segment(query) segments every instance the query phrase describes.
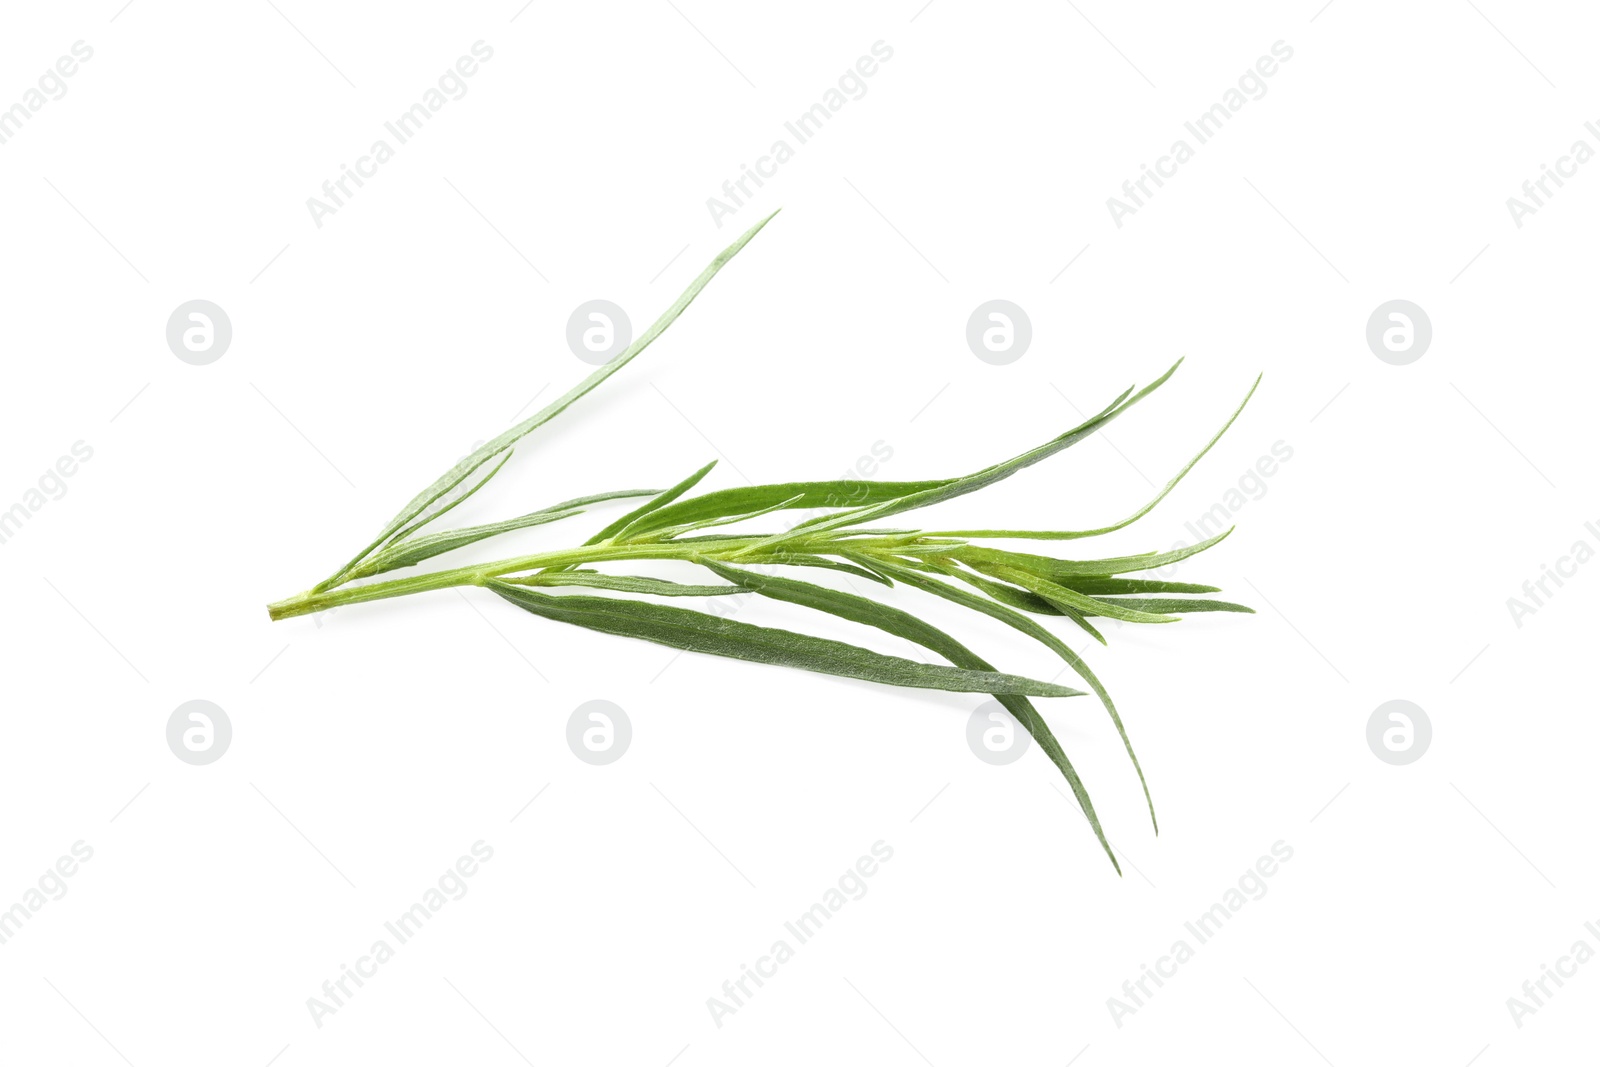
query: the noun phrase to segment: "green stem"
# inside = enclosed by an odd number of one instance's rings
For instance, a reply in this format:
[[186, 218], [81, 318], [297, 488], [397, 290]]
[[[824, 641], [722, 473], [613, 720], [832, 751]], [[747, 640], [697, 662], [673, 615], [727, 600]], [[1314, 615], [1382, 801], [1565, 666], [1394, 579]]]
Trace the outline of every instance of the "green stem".
[[482, 583], [483, 579], [478, 568], [462, 568], [453, 570], [357, 586], [320, 591], [315, 588], [268, 605], [269, 617], [274, 621], [329, 610], [349, 604], [389, 598], [443, 588]]
[[[489, 579], [524, 571], [628, 560], [671, 560], [692, 562], [704, 557], [726, 561], [759, 546], [763, 550], [742, 558], [741, 562], [758, 562], [788, 553], [796, 544], [815, 554], [835, 555], [844, 547], [839, 536], [824, 534], [785, 542], [786, 547], [776, 553], [766, 547], [771, 538], [760, 535], [681, 543], [601, 544], [535, 554], [494, 562], [360, 585], [348, 585], [330, 589], [317, 587], [269, 605], [269, 617], [275, 621], [349, 605], [447, 588], [485, 584]], [[849, 538], [848, 546], [855, 549], [901, 543], [904, 538]]]

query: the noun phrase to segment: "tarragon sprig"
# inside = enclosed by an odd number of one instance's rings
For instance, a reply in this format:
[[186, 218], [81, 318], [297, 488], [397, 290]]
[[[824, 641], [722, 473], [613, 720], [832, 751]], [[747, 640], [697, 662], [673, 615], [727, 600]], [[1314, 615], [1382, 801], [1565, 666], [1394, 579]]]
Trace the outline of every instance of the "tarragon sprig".
[[[661, 317], [628, 348], [550, 405], [481, 446], [417, 495], [351, 560], [305, 592], [268, 606], [275, 621], [352, 604], [453, 587], [478, 586], [536, 616], [682, 649], [899, 686], [990, 694], [1014, 715], [1064, 776], [1112, 865], [1121, 871], [1080, 777], [1030, 698], [1084, 696], [1081, 690], [1000, 671], [960, 641], [910, 612], [861, 595], [774, 572], [780, 569], [833, 571], [885, 586], [902, 585], [986, 615], [1039, 642], [1064, 661], [1104, 705], [1139, 777], [1156, 832], [1154, 804], [1124, 724], [1107, 691], [1079, 654], [1034, 617], [1063, 618], [1103, 645], [1106, 639], [1091, 619], [1163, 625], [1195, 611], [1250, 612], [1248, 607], [1207, 597], [1216, 587], [1130, 575], [1162, 568], [1212, 547], [1230, 532], [1172, 551], [1094, 560], [1070, 560], [979, 544], [983, 539], [1049, 541], [1087, 538], [1123, 529], [1152, 510], [1214, 445], [1241, 412], [1256, 384], [1218, 432], [1143, 508], [1111, 525], [1076, 531], [989, 529], [926, 531], [883, 526], [883, 520], [984, 489], [1089, 437], [1166, 383], [1182, 360], [1141, 390], [1131, 388], [1085, 422], [1018, 456], [961, 477], [907, 482], [814, 481], [727, 488], [689, 495], [716, 465], [706, 465], [666, 490], [622, 490], [581, 497], [496, 522], [431, 533], [422, 531], [491, 481], [521, 441], [632, 360], [677, 318], [717, 272], [771, 219], [767, 216], [716, 257]], [[868, 626], [911, 641], [948, 662], [930, 663], [879, 653], [860, 646], [641, 598], [756, 595]], [[594, 506], [625, 499], [642, 501], [577, 546], [408, 575], [384, 577], [505, 533], [578, 517]], [[700, 566], [719, 582], [691, 584], [595, 568], [637, 561], [676, 561]], [[817, 512], [785, 529], [769, 533], [727, 533], [721, 528], [786, 511]]]

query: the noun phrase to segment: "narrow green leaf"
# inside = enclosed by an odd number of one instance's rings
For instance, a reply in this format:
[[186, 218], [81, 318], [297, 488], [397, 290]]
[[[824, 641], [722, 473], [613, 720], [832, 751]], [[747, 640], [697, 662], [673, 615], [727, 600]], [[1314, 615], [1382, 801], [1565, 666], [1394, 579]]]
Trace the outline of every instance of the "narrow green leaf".
[[1235, 603], [1215, 600], [1177, 598], [1105, 597], [1093, 599], [1100, 603], [1113, 604], [1121, 608], [1133, 608], [1141, 612], [1165, 614], [1208, 612], [1231, 612], [1254, 613], [1253, 608]]
[[463, 503], [486, 485], [501, 470], [514, 454], [514, 449], [506, 452], [492, 469], [470, 489], [436, 511], [426, 514], [410, 525], [399, 531], [384, 546], [389, 547], [409, 537], [422, 527], [434, 521], [441, 516]]
[[[681, 525], [656, 530], [653, 536], [657, 539], [672, 539], [680, 534], [692, 532], [696, 530], [737, 523], [750, 520], [790, 506], [801, 497], [797, 495], [772, 506], [745, 513], [704, 519]], [[619, 539], [626, 540], [637, 540], [641, 536], [633, 531], [624, 531]]]
[[1075, 576], [1057, 576], [1056, 580], [1082, 593], [1091, 595], [1141, 593], [1212, 593], [1221, 591], [1219, 587], [1191, 583], [1173, 582], [1151, 579], [1135, 579], [1115, 577]]
[[[922, 645], [960, 667], [992, 672], [993, 666], [947, 633], [906, 612], [866, 598], [799, 581], [761, 574], [703, 559], [699, 562], [721, 577], [769, 598], [810, 608], [876, 628]], [[1069, 783], [1099, 841], [1120, 876], [1120, 869], [1082, 781], [1044, 719], [1026, 698], [995, 694], [997, 700], [1024, 726]]]
[[652, 495], [656, 490], [629, 490], [598, 494], [577, 498], [511, 519], [425, 535], [395, 542], [352, 571], [351, 578], [361, 578], [416, 564], [422, 561], [496, 535], [560, 520], [584, 513], [585, 506], [614, 499]]
[[1060, 600], [1052, 600], [1031, 591], [993, 580], [952, 564], [945, 564], [940, 570], [979, 589], [994, 599], [1009, 606], [1034, 613], [1068, 618], [1101, 644], [1108, 644], [1100, 631], [1087, 621], [1086, 614]]
[[1110, 525], [1096, 529], [1079, 531], [1029, 531], [995, 530], [942, 531], [950, 536], [1015, 538], [1037, 540], [1065, 540], [1097, 536], [1123, 529], [1148, 513], [1170, 493], [1223, 436], [1242, 412], [1262, 380], [1262, 376], [1258, 375], [1243, 399], [1225, 423], [1195, 456], [1145, 505], [1124, 519]]
[[1233, 527], [1215, 536], [1193, 545], [1165, 552], [1087, 561], [1065, 560], [974, 545], [963, 546], [958, 549], [936, 548], [925, 551], [929, 553], [948, 554], [969, 563], [989, 563], [1018, 568], [1054, 580], [1069, 580], [1077, 576], [1105, 576], [1156, 569], [1193, 556], [1217, 544], [1229, 535]]
[[1146, 799], [1154, 831], [1160, 834], [1148, 785], [1123, 723], [1106, 689], [1078, 654], [1048, 630], [1021, 613], [940, 580], [898, 565], [883, 564], [883, 570], [904, 583], [990, 616], [1037, 640], [1060, 656], [1098, 696], [1114, 723], [1137, 774]]
[[898, 686], [968, 692], [1034, 696], [1074, 696], [1080, 692], [1067, 687], [1008, 674], [928, 664], [881, 654], [843, 642], [749, 624], [688, 609], [629, 600], [573, 595], [548, 595], [492, 579], [487, 586], [504, 598], [531, 613], [610, 634], [633, 637], [681, 649]]
[[351, 579], [361, 562], [381, 547], [413, 532], [432, 518], [425, 515], [427, 509], [450, 493], [481, 467], [495, 458], [499, 453], [478, 457], [468, 466], [459, 464], [412, 501], [405, 511], [395, 517], [373, 541], [335, 573], [313, 587], [311, 592], [319, 592], [333, 587]]
[[841, 562], [818, 555], [799, 553], [777, 554], [769, 561], [775, 565], [807, 567], [833, 570], [851, 574], [892, 588], [892, 581], [867, 565], [857, 565]]
[[627, 530], [637, 521], [657, 509], [675, 500], [707, 476], [719, 461], [713, 460], [672, 487], [659, 493], [656, 497], [617, 519], [590, 538], [584, 545], [597, 544], [615, 537]]
[[1156, 615], [1118, 606], [1110, 601], [1090, 597], [1026, 571], [1009, 567], [978, 563], [979, 568], [994, 576], [1016, 584], [1063, 608], [1070, 608], [1081, 614], [1096, 614], [1130, 623], [1167, 623], [1179, 621], [1176, 616]]
[[639, 525], [634, 534], [647, 534], [661, 528], [781, 506], [790, 509], [833, 508], [871, 504], [891, 500], [947, 484], [951, 479], [915, 482], [874, 482], [847, 480], [800, 482], [722, 489], [687, 499], [661, 509]]
[[924, 646], [946, 657], [971, 654], [952, 637], [914, 615], [871, 599], [794, 579], [762, 574], [702, 557], [697, 562], [729, 582], [772, 599], [807, 607], [876, 628]]
[[529, 433], [548, 422], [619, 370], [646, 348], [680, 315], [710, 281], [774, 216], [775, 212], [758, 222], [720, 253], [690, 284], [660, 317], [622, 352], [542, 410], [500, 434], [459, 462], [411, 501], [386, 525], [373, 542], [346, 565], [316, 588], [320, 590], [340, 583], [357, 564], [399, 530], [403, 528], [479, 466], [503, 452]]
[[1075, 444], [1097, 431], [1165, 383], [1182, 363], [1181, 358], [1153, 382], [1136, 392], [1128, 391], [1106, 408], [1081, 424], [1046, 443], [1016, 457], [967, 476], [950, 480], [942, 485], [881, 503], [842, 513], [796, 527], [796, 531], [817, 532], [861, 523], [938, 503], [980, 490]]
[[548, 509], [493, 523], [441, 532], [399, 542], [382, 550], [351, 572], [351, 579], [362, 578], [408, 566], [496, 535], [552, 522], [582, 514], [583, 508], [565, 510]]

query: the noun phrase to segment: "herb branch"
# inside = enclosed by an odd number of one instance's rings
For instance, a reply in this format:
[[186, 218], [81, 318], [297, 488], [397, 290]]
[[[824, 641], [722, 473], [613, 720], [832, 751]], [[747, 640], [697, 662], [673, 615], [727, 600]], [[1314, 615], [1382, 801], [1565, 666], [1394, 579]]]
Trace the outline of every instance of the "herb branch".
[[[1102, 644], [1107, 642], [1091, 619], [1162, 625], [1196, 612], [1251, 612], [1249, 607], [1208, 597], [1217, 587], [1129, 576], [1162, 568], [1212, 547], [1232, 530], [1183, 549], [1096, 560], [1064, 559], [976, 543], [987, 540], [1059, 541], [1094, 537], [1128, 527], [1155, 507], [1219, 440], [1252, 396], [1260, 377], [1216, 435], [1143, 507], [1112, 525], [1077, 531], [982, 529], [931, 531], [881, 527], [882, 520], [981, 490], [1074, 445], [1102, 428], [1166, 383], [1182, 360], [1144, 388], [1130, 389], [1083, 423], [1025, 453], [962, 477], [910, 482], [817, 481], [730, 488], [688, 495], [716, 466], [710, 463], [667, 490], [622, 490], [581, 497], [498, 522], [426, 533], [424, 529], [483, 488], [506, 465], [514, 446], [634, 359], [676, 319], [710, 281], [771, 219], [768, 215], [721, 253], [632, 345], [549, 406], [486, 443], [417, 495], [351, 560], [305, 592], [268, 605], [274, 621], [359, 603], [454, 587], [484, 587], [532, 615], [681, 649], [905, 687], [991, 694], [1019, 721], [1064, 776], [1108, 858], [1121, 874], [1085, 786], [1030, 698], [1082, 696], [1084, 691], [1000, 671], [957, 639], [909, 611], [774, 571], [832, 570], [888, 587], [898, 584], [967, 608], [1031, 637], [1059, 657], [1104, 706], [1128, 753], [1158, 833], [1153, 802], [1126, 729], [1111, 697], [1083, 659], [1035, 617], [1063, 618]], [[838, 617], [912, 641], [948, 662], [930, 663], [879, 653], [853, 644], [740, 621], [649, 599], [751, 594]], [[595, 506], [621, 500], [643, 500], [578, 546], [403, 576], [394, 573], [509, 532], [575, 518]], [[672, 561], [699, 566], [719, 582], [692, 584], [594, 569], [637, 561]], [[820, 512], [776, 533], [720, 533], [717, 528], [795, 510]]]

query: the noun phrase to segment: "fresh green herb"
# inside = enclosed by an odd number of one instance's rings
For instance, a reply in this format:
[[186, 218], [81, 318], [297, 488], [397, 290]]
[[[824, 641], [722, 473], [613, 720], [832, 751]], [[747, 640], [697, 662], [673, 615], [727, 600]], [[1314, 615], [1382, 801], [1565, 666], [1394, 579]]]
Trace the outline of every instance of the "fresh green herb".
[[[1094, 692], [1107, 711], [1138, 775], [1157, 832], [1153, 802], [1121, 717], [1101, 682], [1074, 649], [1030, 616], [1063, 617], [1103, 645], [1105, 637], [1088, 619], [1165, 624], [1195, 612], [1250, 612], [1248, 607], [1199, 595], [1220, 591], [1214, 586], [1124, 576], [1161, 568], [1207, 549], [1227, 534], [1170, 552], [1094, 560], [1069, 560], [977, 544], [987, 539], [1049, 541], [1092, 537], [1122, 529], [1146, 514], [1171, 491], [1239, 416], [1255, 385], [1224, 425], [1152, 500], [1119, 523], [1082, 531], [971, 530], [929, 531], [882, 527], [880, 520], [978, 491], [1085, 439], [1167, 382], [1178, 363], [1141, 390], [1130, 389], [1084, 423], [1017, 457], [961, 477], [913, 482], [798, 482], [688, 494], [713, 471], [710, 463], [667, 490], [621, 490], [582, 497], [498, 522], [427, 534], [420, 531], [485, 486], [510, 458], [513, 446], [631, 361], [670, 325], [712, 278], [771, 219], [769, 215], [722, 252], [659, 319], [626, 350], [549, 406], [485, 444], [416, 496], [351, 561], [305, 592], [268, 606], [275, 621], [357, 603], [452, 587], [482, 586], [533, 615], [677, 648], [898, 686], [990, 694], [1011, 712], [1063, 774], [1112, 865], [1121, 871], [1080, 777], [1030, 698], [1085, 695], [1076, 689], [1002, 672], [958, 640], [912, 613], [860, 595], [773, 573], [780, 568], [833, 570], [886, 586], [904, 585], [988, 616], [1042, 643]], [[821, 612], [907, 639], [949, 662], [929, 663], [879, 653], [851, 644], [635, 598], [753, 595]], [[648, 498], [577, 546], [383, 580], [372, 579], [512, 531], [580, 516], [591, 506], [625, 498]], [[646, 560], [699, 565], [722, 582], [704, 586], [595, 570], [593, 566]], [[773, 534], [729, 534], [718, 528], [784, 511], [817, 512]], [[575, 586], [609, 595], [547, 590]]]

